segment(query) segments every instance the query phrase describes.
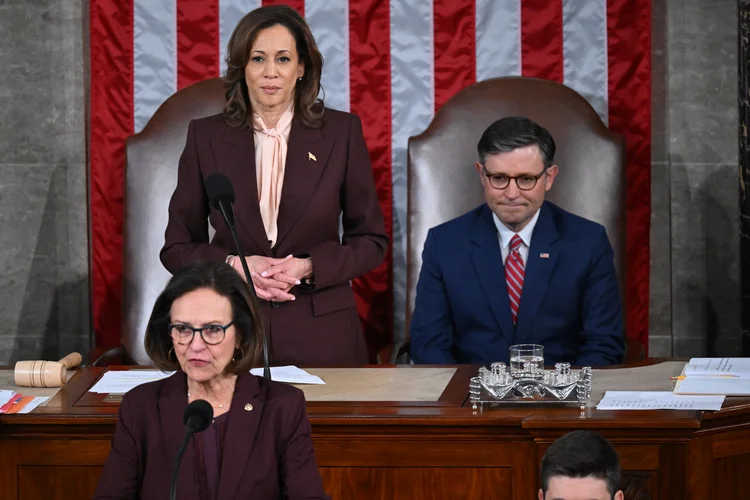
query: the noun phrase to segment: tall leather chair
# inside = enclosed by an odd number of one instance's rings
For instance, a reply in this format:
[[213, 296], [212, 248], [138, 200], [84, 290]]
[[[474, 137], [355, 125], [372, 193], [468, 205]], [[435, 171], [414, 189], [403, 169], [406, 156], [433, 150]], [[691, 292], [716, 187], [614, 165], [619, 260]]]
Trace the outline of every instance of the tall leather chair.
[[164, 242], [164, 234], [168, 219], [168, 205], [176, 184], [179, 158], [184, 148], [188, 125], [191, 120], [222, 112], [225, 102], [223, 86], [220, 78], [206, 80], [180, 90], [162, 104], [141, 132], [128, 138], [126, 146], [126, 179], [124, 209], [123, 266], [123, 319], [120, 348], [104, 356], [99, 364], [108, 358], [119, 357], [119, 362], [142, 364], [151, 364], [144, 348], [145, 330], [154, 302], [171, 276], [160, 261], [159, 254]]
[[[417, 283], [422, 263], [422, 250], [429, 229], [467, 212], [485, 202], [479, 177], [473, 165], [478, 158], [476, 146], [484, 130], [493, 122], [504, 117], [524, 115], [550, 130], [557, 146], [555, 162], [559, 167], [559, 174], [554, 185], [545, 198], [566, 210], [604, 225], [615, 252], [615, 263], [622, 292], [625, 273], [625, 145], [623, 137], [610, 131], [587, 101], [575, 91], [561, 84], [545, 80], [520, 77], [503, 77], [483, 81], [466, 88], [448, 101], [440, 110], [424, 132], [408, 140], [408, 178], [406, 346], [408, 346], [408, 327], [414, 307]], [[403, 348], [394, 353], [393, 361], [407, 350]]]

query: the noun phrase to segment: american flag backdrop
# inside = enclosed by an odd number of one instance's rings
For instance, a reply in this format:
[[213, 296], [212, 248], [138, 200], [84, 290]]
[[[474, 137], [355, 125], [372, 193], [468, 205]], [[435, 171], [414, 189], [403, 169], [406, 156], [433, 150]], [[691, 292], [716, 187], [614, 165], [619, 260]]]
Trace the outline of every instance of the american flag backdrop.
[[438, 109], [458, 91], [478, 81], [499, 76], [522, 75], [559, 81], [583, 94], [611, 129], [625, 135], [627, 142], [627, 272], [626, 297], [628, 334], [647, 345], [649, 276], [651, 71], [650, 54], [651, 1], [643, 0], [284, 0], [90, 0], [91, 95], [90, 165], [93, 307], [97, 346], [108, 347], [119, 344], [120, 327], [124, 151], [126, 137], [141, 130], [161, 103], [173, 93], [197, 81], [221, 75], [224, 68], [223, 53], [235, 23], [247, 12], [262, 5], [286, 3], [305, 15], [325, 60], [322, 82], [327, 106], [360, 115], [392, 249], [381, 266], [354, 284], [367, 335], [377, 343], [401, 339], [404, 335], [406, 228], [406, 149], [408, 137], [423, 132]]

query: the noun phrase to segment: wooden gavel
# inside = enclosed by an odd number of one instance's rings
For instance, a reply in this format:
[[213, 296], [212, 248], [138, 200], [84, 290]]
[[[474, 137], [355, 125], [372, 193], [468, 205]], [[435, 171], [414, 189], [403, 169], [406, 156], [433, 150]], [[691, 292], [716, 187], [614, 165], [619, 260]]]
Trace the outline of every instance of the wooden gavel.
[[39, 387], [43, 388], [52, 387], [61, 387], [67, 380], [67, 370], [77, 366], [82, 362], [82, 357], [78, 352], [74, 352], [57, 361], [43, 361], [39, 360], [27, 361], [18, 361], [15, 366], [14, 375], [15, 384], [24, 387]]

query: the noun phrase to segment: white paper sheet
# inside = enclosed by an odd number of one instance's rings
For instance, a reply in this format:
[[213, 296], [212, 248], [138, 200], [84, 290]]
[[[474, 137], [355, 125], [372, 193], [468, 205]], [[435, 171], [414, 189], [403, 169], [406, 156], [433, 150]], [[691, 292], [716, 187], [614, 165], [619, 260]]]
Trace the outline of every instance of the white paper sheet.
[[159, 370], [139, 370], [115, 371], [107, 371], [88, 392], [103, 393], [123, 394], [135, 387], [142, 384], [162, 379], [171, 375], [175, 372], [163, 372]]
[[[166, 378], [175, 372], [164, 372], [157, 370], [150, 370], [139, 369], [123, 371], [107, 371], [89, 391], [94, 393], [117, 394], [124, 394], [138, 385]], [[321, 385], [325, 383], [322, 379], [294, 366], [271, 367], [271, 380], [296, 384], [316, 384]], [[250, 370], [253, 375], [263, 376], [263, 368]]]
[[0, 407], [6, 404], [16, 393], [12, 390], [0, 390]]
[[21, 410], [16, 413], [20, 414], [25, 414], [29, 413], [34, 409], [49, 400], [49, 397], [36, 397], [24, 406]]
[[[271, 379], [275, 381], [297, 384], [306, 384], [325, 385], [325, 382], [317, 376], [309, 374], [309, 373], [295, 366], [289, 365], [290, 366], [272, 367], [270, 368], [271, 374]], [[256, 368], [251, 370], [251, 374], [261, 377], [263, 376], [263, 368]]]
[[600, 410], [647, 410], [662, 409], [685, 410], [720, 410], [725, 396], [680, 396], [667, 391], [640, 392], [636, 391], [608, 391], [596, 407]]
[[739, 396], [750, 396], [750, 378], [744, 377], [732, 378], [728, 378], [697, 376], [690, 376], [677, 382], [673, 392], [676, 394], [689, 394]]
[[684, 371], [684, 376], [724, 376], [745, 377], [750, 378], [750, 358], [692, 358], [686, 365]]

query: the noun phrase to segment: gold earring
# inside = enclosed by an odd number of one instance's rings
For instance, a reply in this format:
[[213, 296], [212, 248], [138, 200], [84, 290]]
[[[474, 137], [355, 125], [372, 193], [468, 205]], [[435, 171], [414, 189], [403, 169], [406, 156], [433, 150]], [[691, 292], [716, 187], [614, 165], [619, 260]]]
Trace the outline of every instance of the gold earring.
[[174, 352], [174, 347], [172, 346], [169, 351], [168, 354], [168, 360], [171, 359], [172, 355]]

